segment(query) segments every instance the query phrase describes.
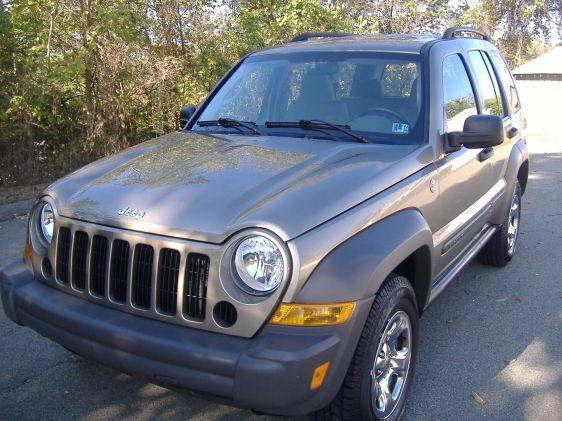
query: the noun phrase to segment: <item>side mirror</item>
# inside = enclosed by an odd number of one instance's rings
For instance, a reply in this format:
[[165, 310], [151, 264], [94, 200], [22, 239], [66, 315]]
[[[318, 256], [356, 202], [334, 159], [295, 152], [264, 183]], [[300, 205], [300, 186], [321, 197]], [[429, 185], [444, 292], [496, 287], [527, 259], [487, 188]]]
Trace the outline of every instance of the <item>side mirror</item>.
[[179, 126], [180, 130], [185, 128], [188, 122], [193, 115], [195, 113], [196, 109], [193, 105], [185, 105], [180, 108], [179, 122]]
[[450, 132], [446, 135], [448, 146], [454, 150], [458, 150], [462, 146], [472, 149], [478, 149], [491, 147], [499, 145], [504, 142], [504, 133], [503, 122], [500, 117], [493, 115], [474, 115], [467, 118], [464, 123], [463, 131]]

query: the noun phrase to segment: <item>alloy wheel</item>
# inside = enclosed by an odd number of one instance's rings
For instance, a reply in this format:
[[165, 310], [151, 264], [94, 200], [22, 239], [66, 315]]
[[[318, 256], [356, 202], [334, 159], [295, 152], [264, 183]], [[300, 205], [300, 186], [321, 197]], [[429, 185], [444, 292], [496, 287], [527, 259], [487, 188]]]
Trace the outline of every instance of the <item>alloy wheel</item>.
[[520, 211], [520, 197], [516, 191], [513, 196], [510, 208], [508, 219], [507, 246], [507, 250], [510, 256], [514, 253], [518, 236], [519, 231]]
[[386, 419], [392, 414], [398, 403], [405, 385], [408, 376], [412, 351], [412, 331], [410, 319], [406, 312], [397, 310], [388, 321], [379, 342], [371, 373], [371, 402], [374, 413], [378, 419]]

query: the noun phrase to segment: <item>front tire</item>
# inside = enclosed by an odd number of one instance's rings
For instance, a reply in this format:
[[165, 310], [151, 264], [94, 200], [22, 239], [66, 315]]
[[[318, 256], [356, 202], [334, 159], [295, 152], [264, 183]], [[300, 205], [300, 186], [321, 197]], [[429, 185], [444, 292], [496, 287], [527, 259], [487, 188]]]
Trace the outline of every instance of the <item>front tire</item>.
[[481, 262], [488, 265], [499, 267], [504, 267], [512, 258], [515, 252], [519, 235], [521, 212], [521, 188], [519, 182], [516, 180], [514, 190], [506, 218], [501, 227], [488, 242], [481, 252], [480, 257]]
[[317, 412], [314, 417], [319, 420], [399, 420], [404, 410], [405, 402], [412, 381], [419, 338], [419, 318], [414, 292], [411, 285], [406, 278], [392, 273], [384, 282], [375, 299], [362, 332], [358, 345], [342, 386], [336, 397], [329, 406]]

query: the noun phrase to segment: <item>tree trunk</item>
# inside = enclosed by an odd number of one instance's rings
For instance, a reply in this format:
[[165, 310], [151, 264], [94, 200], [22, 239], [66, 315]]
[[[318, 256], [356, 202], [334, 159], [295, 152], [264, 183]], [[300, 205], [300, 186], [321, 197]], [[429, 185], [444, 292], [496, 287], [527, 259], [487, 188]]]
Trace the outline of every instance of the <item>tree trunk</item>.
[[84, 89], [86, 108], [86, 140], [85, 145], [86, 152], [91, 153], [95, 148], [94, 144], [95, 142], [96, 112], [95, 102], [95, 69], [96, 63], [92, 44], [89, 39], [91, 35], [91, 31], [93, 24], [93, 0], [81, 0], [80, 3], [82, 15], [83, 15], [81, 32], [82, 40], [82, 47], [84, 50]]
[[47, 42], [47, 64], [49, 71], [50, 69], [51, 47], [54, 28], [54, 23], [56, 18], [58, 14], [58, 3], [56, 0], [53, 4], [50, 14], [49, 23], [48, 37]]

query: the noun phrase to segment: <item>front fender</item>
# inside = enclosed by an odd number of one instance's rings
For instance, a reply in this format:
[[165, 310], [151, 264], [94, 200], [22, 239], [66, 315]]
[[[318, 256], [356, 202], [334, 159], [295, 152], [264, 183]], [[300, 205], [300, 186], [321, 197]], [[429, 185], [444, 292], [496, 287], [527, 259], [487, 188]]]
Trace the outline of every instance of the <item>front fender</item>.
[[[420, 248], [426, 248], [433, 250], [432, 233], [427, 223], [419, 211], [412, 209], [407, 209], [391, 215], [361, 231], [335, 248], [317, 265], [298, 295], [296, 302], [307, 303], [321, 303], [354, 301], [366, 298], [374, 295], [388, 275], [401, 263]], [[426, 303], [418, 303], [419, 308], [423, 308]], [[430, 273], [426, 282], [430, 283]]]
[[[512, 149], [509, 157], [507, 161], [506, 171], [504, 176], [506, 184], [506, 193], [505, 198], [495, 211], [491, 219], [492, 223], [499, 225], [503, 224], [508, 213], [508, 209], [511, 203], [511, 200], [515, 186], [515, 182], [518, 178], [519, 171], [523, 164], [529, 160], [529, 154], [525, 144], [523, 141], [519, 141]], [[525, 185], [521, 185], [523, 191], [525, 189]]]

